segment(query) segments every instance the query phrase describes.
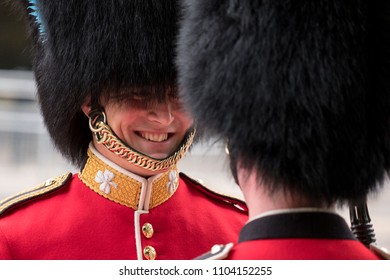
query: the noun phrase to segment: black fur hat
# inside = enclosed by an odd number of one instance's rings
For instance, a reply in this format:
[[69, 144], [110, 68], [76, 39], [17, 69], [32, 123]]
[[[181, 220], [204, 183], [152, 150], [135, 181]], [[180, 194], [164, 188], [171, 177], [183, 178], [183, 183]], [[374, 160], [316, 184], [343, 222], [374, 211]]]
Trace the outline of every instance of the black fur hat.
[[31, 0], [22, 2], [24, 10], [28, 13], [29, 24], [34, 44], [34, 61], [33, 65], [38, 88], [38, 96], [45, 123], [51, 136], [59, 150], [79, 167], [86, 158], [86, 150], [91, 138], [87, 118], [79, 108], [89, 94], [94, 102], [103, 96], [124, 98], [141, 95], [146, 98], [160, 98], [169, 90], [176, 91], [176, 73], [174, 65], [174, 45], [177, 32], [177, 0], [116, 0], [112, 1], [98, 0]]
[[205, 126], [209, 132], [228, 140], [233, 174], [239, 160], [248, 169], [254, 168], [271, 189], [285, 188], [305, 195], [314, 201], [343, 202], [361, 198], [382, 183], [390, 166], [390, 2], [383, 0], [373, 1], [353, 0], [266, 0], [262, 1], [236, 0], [184, 0], [184, 12], [178, 47], [179, 82], [184, 96], [200, 126]]

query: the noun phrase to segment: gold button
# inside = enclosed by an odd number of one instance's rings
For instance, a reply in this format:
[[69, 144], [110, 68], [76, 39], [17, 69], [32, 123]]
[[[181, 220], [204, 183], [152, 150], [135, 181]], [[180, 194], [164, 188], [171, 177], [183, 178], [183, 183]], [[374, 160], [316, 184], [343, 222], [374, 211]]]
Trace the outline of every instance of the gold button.
[[145, 223], [142, 227], [142, 231], [145, 237], [147, 238], [151, 238], [153, 236], [154, 232], [153, 226], [149, 223]]
[[148, 260], [155, 260], [156, 258], [156, 249], [155, 251], [154, 247], [150, 246], [146, 246], [143, 251], [144, 253], [144, 257]]

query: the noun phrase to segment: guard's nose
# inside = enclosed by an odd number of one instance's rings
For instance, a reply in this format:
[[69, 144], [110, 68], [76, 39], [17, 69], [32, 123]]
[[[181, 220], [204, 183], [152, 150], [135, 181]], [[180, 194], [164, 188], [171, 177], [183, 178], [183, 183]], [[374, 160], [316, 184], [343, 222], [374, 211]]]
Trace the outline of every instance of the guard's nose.
[[165, 101], [167, 102], [162, 102], [155, 104], [150, 108], [149, 107], [148, 116], [149, 120], [153, 122], [156, 122], [163, 125], [167, 125], [171, 124], [174, 119], [174, 117], [172, 113], [172, 110], [171, 105], [169, 101]]

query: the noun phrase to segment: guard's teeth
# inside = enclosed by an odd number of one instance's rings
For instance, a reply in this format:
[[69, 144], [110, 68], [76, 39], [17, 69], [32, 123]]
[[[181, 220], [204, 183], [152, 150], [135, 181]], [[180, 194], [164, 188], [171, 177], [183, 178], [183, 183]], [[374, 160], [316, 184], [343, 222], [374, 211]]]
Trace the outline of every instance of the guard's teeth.
[[144, 138], [150, 141], [156, 142], [160, 142], [164, 141], [168, 138], [168, 134], [167, 133], [161, 134], [150, 133], [142, 132], [141, 135]]

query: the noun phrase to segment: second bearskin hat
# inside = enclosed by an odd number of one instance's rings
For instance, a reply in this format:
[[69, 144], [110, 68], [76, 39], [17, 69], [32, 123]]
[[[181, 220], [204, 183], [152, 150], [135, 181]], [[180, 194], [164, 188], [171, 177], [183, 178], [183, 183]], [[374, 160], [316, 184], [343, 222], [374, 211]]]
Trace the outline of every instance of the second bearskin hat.
[[178, 46], [179, 83], [184, 96], [199, 124], [208, 128], [208, 132], [215, 134], [228, 141], [233, 172], [236, 172], [237, 161], [247, 169], [256, 171], [271, 190], [281, 188], [306, 195], [314, 201], [343, 202], [363, 198], [382, 183], [390, 166], [390, 50], [390, 5], [388, 1], [290, 0], [269, 0], [263, 1], [239, 0], [184, 0], [183, 8], [184, 13]]
[[83, 114], [80, 107], [88, 95], [95, 101], [104, 96], [121, 95], [125, 98], [141, 94], [143, 98], [159, 98], [176, 84], [176, 73], [174, 65], [174, 41], [177, 31], [177, 6], [175, 0], [132, 0], [98, 1], [86, 0], [30, 0], [20, 2], [27, 15], [33, 40], [34, 56], [33, 66], [38, 89], [38, 97], [45, 123], [57, 148], [76, 165], [81, 165], [86, 157], [86, 151], [92, 135], [88, 127], [88, 120]]

